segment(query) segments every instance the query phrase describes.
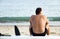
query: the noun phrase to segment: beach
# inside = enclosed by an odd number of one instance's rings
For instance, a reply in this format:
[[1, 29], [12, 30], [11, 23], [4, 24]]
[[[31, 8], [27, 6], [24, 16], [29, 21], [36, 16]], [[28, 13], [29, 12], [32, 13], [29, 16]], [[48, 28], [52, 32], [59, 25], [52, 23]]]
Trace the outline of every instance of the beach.
[[[7, 35], [15, 36], [15, 34], [14, 25], [0, 25], [0, 33]], [[21, 36], [30, 36], [29, 29], [29, 25], [17, 25], [18, 28], [21, 34]], [[51, 31], [50, 35], [53, 36], [60, 36], [60, 26], [58, 25], [54, 26], [56, 25], [50, 25], [50, 33]]]

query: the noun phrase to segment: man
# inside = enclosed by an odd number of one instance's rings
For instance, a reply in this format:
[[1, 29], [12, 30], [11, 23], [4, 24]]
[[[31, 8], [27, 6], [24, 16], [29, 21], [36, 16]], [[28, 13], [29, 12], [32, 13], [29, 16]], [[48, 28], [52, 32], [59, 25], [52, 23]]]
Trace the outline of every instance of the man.
[[42, 9], [41, 8], [37, 8], [36, 11], [36, 15], [32, 15], [30, 19], [30, 24], [29, 31], [30, 29], [30, 34], [34, 36], [45, 36], [46, 34], [49, 35], [50, 34], [50, 30], [49, 23], [47, 17], [42, 14]]

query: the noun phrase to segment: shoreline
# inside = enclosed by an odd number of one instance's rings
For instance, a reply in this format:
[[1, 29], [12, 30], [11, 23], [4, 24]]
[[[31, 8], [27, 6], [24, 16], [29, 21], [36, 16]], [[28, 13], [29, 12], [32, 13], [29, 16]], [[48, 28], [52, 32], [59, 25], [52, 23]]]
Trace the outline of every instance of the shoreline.
[[[11, 23], [5, 22], [7, 23], [0, 23], [0, 25], [30, 25], [30, 23], [28, 22], [21, 22], [17, 23], [15, 22]], [[56, 26], [60, 26], [60, 21], [49, 21], [49, 25]]]

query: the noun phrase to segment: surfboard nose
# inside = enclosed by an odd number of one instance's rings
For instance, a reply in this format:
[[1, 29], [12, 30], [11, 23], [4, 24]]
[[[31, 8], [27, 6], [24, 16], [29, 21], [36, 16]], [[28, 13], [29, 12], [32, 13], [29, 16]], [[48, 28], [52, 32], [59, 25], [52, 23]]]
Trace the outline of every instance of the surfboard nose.
[[19, 30], [17, 26], [16, 25], [14, 26], [15, 30], [15, 35], [17, 36], [21, 35]]

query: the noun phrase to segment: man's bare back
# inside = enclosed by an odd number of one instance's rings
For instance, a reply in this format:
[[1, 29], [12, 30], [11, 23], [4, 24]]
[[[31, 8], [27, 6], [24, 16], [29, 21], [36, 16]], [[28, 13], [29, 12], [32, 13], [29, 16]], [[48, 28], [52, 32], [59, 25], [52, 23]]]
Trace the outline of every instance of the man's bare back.
[[34, 33], [40, 34], [45, 32], [45, 27], [48, 31], [47, 32], [48, 36], [50, 34], [50, 30], [47, 17], [41, 14], [37, 15], [32, 15], [30, 19], [30, 28], [32, 28]]

